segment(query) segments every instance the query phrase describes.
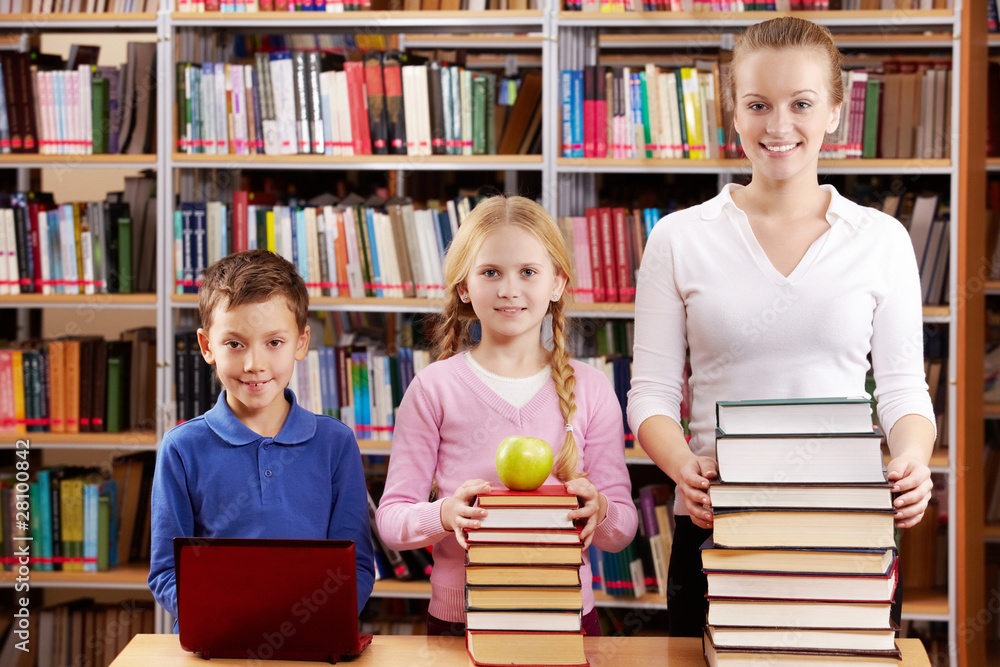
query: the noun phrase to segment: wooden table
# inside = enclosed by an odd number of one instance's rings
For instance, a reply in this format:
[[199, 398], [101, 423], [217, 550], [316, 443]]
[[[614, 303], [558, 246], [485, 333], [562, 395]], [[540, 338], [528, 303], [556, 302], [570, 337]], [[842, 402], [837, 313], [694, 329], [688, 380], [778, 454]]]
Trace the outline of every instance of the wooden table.
[[[625, 667], [651, 665], [704, 666], [701, 640], [693, 638], [649, 637], [589, 637], [584, 639], [586, 653], [592, 667]], [[471, 665], [462, 637], [443, 637], [378, 635], [357, 659], [342, 664], [360, 667], [467, 667]], [[204, 660], [199, 656], [181, 649], [176, 635], [146, 635], [136, 635], [110, 667], [220, 667], [234, 665], [274, 665], [278, 667], [320, 667], [329, 663], [220, 659]], [[931, 667], [923, 645], [916, 639], [901, 639], [896, 641], [904, 656], [900, 667]]]

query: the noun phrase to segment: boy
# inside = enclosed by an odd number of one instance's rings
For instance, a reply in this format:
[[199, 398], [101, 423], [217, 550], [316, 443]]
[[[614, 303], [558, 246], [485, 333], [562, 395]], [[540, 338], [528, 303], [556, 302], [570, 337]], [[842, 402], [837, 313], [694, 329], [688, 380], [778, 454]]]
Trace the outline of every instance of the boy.
[[211, 410], [174, 428], [164, 436], [158, 455], [152, 490], [152, 551], [148, 584], [158, 603], [177, 618], [177, 601], [172, 539], [179, 536], [259, 538], [350, 539], [355, 541], [359, 613], [373, 589], [374, 569], [365, 480], [358, 446], [351, 430], [334, 418], [315, 415], [296, 404], [293, 392], [287, 388], [295, 362], [307, 355], [310, 333], [307, 322], [308, 296], [304, 282], [290, 262], [264, 249], [233, 254], [207, 268], [198, 294], [202, 328], [197, 332], [203, 358], [215, 367], [224, 390]]

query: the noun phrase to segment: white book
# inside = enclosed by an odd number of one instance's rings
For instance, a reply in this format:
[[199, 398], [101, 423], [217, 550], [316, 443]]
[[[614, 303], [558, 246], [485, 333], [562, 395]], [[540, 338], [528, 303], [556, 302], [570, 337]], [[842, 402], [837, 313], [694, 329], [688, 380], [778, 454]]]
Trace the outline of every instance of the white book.
[[452, 238], [458, 233], [458, 215], [454, 199], [449, 199], [446, 203], [446, 207], [450, 225]]
[[418, 128], [420, 139], [420, 155], [432, 156], [429, 100], [428, 79], [427, 65], [418, 65], [415, 74], [415, 84], [417, 96]]
[[413, 70], [415, 66], [405, 65], [401, 67], [401, 76], [404, 106], [404, 122], [407, 146], [407, 155], [419, 155], [419, 143], [416, 126], [416, 111], [415, 106], [416, 96]]
[[333, 96], [336, 103], [336, 115], [342, 156], [351, 156], [355, 155], [350, 117], [348, 86], [346, 72], [338, 71], [335, 74], [335, 92]]
[[77, 282], [79, 278], [77, 269], [75, 231], [74, 227], [73, 210], [71, 205], [62, 205], [59, 210], [62, 267], [65, 284], [64, 294], [79, 294], [79, 286]]
[[321, 373], [319, 355], [319, 349], [310, 349], [307, 353], [306, 359], [308, 370], [308, 376], [310, 391], [310, 410], [317, 414], [323, 414], [322, 403], [322, 393], [320, 383], [320, 377]]
[[236, 154], [243, 155], [249, 154], [248, 143], [246, 104], [243, 69], [243, 65], [231, 65], [231, 77], [234, 133], [234, 139], [236, 143]]
[[336, 220], [336, 215], [332, 206], [325, 206], [323, 212], [321, 228], [325, 230], [325, 246], [327, 257], [327, 264], [328, 268], [327, 277], [328, 282], [331, 283], [330, 295], [336, 297], [341, 295], [338, 283], [338, 266], [335, 245], [338, 234], [338, 228]]
[[42, 295], [49, 295], [53, 294], [53, 287], [48, 283], [51, 279], [51, 275], [49, 263], [49, 243], [48, 220], [48, 212], [43, 210], [39, 210], [36, 223], [38, 231], [41, 266], [41, 278], [42, 282], [41, 291]]
[[332, 111], [331, 88], [331, 81], [329, 76], [334, 72], [321, 72], [319, 75], [320, 99], [320, 104], [322, 119], [324, 142], [321, 152], [327, 155], [333, 155], [338, 154], [336, 144], [338, 140], [335, 136], [333, 131], [336, 126], [332, 121], [333, 117]]
[[84, 275], [84, 293], [90, 295], [95, 293], [94, 279], [95, 279], [92, 235], [90, 231], [81, 232], [81, 242], [82, 260]]
[[293, 247], [294, 243], [292, 214], [292, 210], [290, 206], [280, 206], [275, 208], [275, 229], [277, 233], [279, 226], [279, 215], [281, 235], [280, 241], [276, 240], [277, 246], [281, 255], [290, 262], [293, 262], [295, 252]]
[[348, 257], [347, 271], [349, 290], [349, 297], [354, 298], [363, 298], [365, 295], [363, 275], [360, 254], [360, 246], [357, 236], [357, 226], [353, 207], [346, 207], [343, 212], [345, 235]]
[[216, 103], [212, 111], [215, 115], [214, 129], [216, 140], [216, 154], [229, 154], [232, 148], [229, 142], [229, 121], [227, 108], [225, 103], [227, 86], [226, 65], [220, 62], [214, 64], [214, 73], [212, 77], [214, 84], [214, 97]]
[[298, 141], [295, 119], [294, 86], [293, 66], [290, 54], [286, 53], [272, 54], [270, 63], [271, 69], [272, 91], [280, 140], [280, 154], [296, 154]]
[[714, 86], [711, 73], [699, 71], [697, 73], [700, 89], [700, 93], [703, 141], [705, 145], [705, 157], [709, 159], [717, 159], [719, 155], [719, 149], [718, 134], [716, 130]]
[[403, 290], [398, 286], [401, 282], [395, 245], [392, 232], [390, 215], [383, 213], [377, 213], [374, 218], [376, 234], [376, 241], [379, 251], [380, 268], [382, 273], [384, 283], [392, 287], [382, 289], [384, 296], [395, 298], [403, 298]]
[[455, 66], [449, 67], [450, 73], [450, 101], [452, 117], [453, 133], [452, 139], [454, 143], [453, 146], [452, 154], [459, 155], [463, 154], [463, 149], [462, 145], [464, 121], [462, 111], [461, 80], [461, 68]]
[[634, 144], [634, 131], [632, 118], [632, 114], [630, 74], [630, 68], [623, 68], [622, 87], [622, 96], [624, 103], [624, 122], [623, 124], [624, 136], [622, 141], [623, 145], [623, 157], [628, 158], [633, 158], [637, 157]]
[[422, 239], [422, 247], [424, 252], [425, 278], [428, 283], [428, 298], [442, 298], [443, 294], [442, 256], [438, 249], [437, 235], [433, 229], [437, 224], [434, 212], [425, 209], [418, 212], [418, 230]]
[[81, 128], [82, 152], [88, 154], [93, 154], [93, 139], [91, 73], [91, 66], [81, 64], [78, 68], [79, 103]]
[[207, 63], [202, 66], [201, 87], [200, 86], [201, 99], [202, 137], [203, 152], [207, 154], [217, 154], [219, 151], [217, 130], [216, 93], [215, 68], [213, 63]]
[[675, 73], [671, 70], [659, 72], [658, 79], [658, 90], [660, 103], [661, 123], [661, 141], [664, 146], [664, 156], [668, 158], [682, 158], [682, 151], [677, 147], [680, 143], [676, 99], [676, 84]]

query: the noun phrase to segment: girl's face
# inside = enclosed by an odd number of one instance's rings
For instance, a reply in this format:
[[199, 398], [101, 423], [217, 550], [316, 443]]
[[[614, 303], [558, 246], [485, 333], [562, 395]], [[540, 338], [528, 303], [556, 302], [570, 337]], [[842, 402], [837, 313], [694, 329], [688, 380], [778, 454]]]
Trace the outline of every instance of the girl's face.
[[778, 182], [802, 175], [815, 180], [819, 152], [826, 134], [836, 130], [840, 119], [840, 105], [832, 105], [827, 59], [812, 49], [761, 50], [745, 57], [735, 70], [735, 98], [734, 123], [748, 158], [752, 162], [755, 180], [759, 175]]
[[561, 297], [567, 278], [557, 270], [549, 254], [535, 235], [515, 225], [504, 225], [492, 232], [485, 240], [474, 260], [462, 293], [467, 294], [482, 327], [483, 341], [506, 344], [522, 340], [538, 343], [541, 323], [554, 296]]

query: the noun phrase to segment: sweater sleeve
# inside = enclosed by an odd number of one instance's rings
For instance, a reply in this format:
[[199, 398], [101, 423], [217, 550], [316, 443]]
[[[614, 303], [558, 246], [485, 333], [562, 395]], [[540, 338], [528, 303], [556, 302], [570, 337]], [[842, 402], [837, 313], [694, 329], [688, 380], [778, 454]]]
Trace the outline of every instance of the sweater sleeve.
[[355, 545], [357, 592], [357, 607], [360, 614], [372, 591], [374, 582], [374, 557], [369, 518], [365, 477], [360, 452], [353, 435], [341, 438], [341, 456], [332, 473], [331, 484], [334, 496], [334, 501], [327, 532], [327, 539], [352, 539]]
[[376, 515], [376, 523], [380, 536], [390, 548], [403, 550], [432, 545], [451, 533], [443, 529], [440, 517], [441, 498], [433, 503], [428, 500], [437, 465], [437, 458], [440, 441], [440, 411], [433, 408], [424, 391], [422, 381], [418, 375], [405, 393], [396, 416], [392, 441], [392, 449], [385, 486]]
[[874, 393], [880, 422], [887, 436], [898, 419], [909, 414], [920, 414], [936, 425], [936, 420], [925, 380], [923, 348], [922, 295], [918, 269], [910, 240], [903, 227], [894, 220], [886, 220], [888, 238], [885, 262], [888, 279], [886, 292], [876, 302], [873, 318], [873, 329], [871, 346], [872, 362], [876, 388]]
[[168, 434], [161, 446], [155, 468], [151, 496], [151, 559], [148, 585], [156, 601], [173, 616], [177, 619], [177, 597], [174, 564], [173, 538], [178, 537], [190, 537], [194, 535], [194, 513], [187, 491], [187, 477], [182, 459]]
[[677, 284], [669, 226], [671, 221], [669, 216], [657, 223], [650, 234], [643, 256], [637, 282], [633, 359], [633, 375], [627, 403], [627, 418], [632, 432], [637, 434], [641, 424], [651, 416], [664, 415], [680, 423], [680, 406], [682, 398], [682, 381], [687, 345], [687, 330], [685, 305]]
[[603, 388], [598, 393], [591, 417], [586, 425], [585, 438], [585, 462], [589, 481], [607, 498], [608, 506], [606, 517], [598, 526], [594, 534], [593, 544], [602, 550], [616, 553], [630, 544], [636, 532], [638, 521], [637, 511], [631, 495], [631, 482], [624, 458], [623, 425], [620, 404], [609, 383], [602, 377], [600, 381]]

